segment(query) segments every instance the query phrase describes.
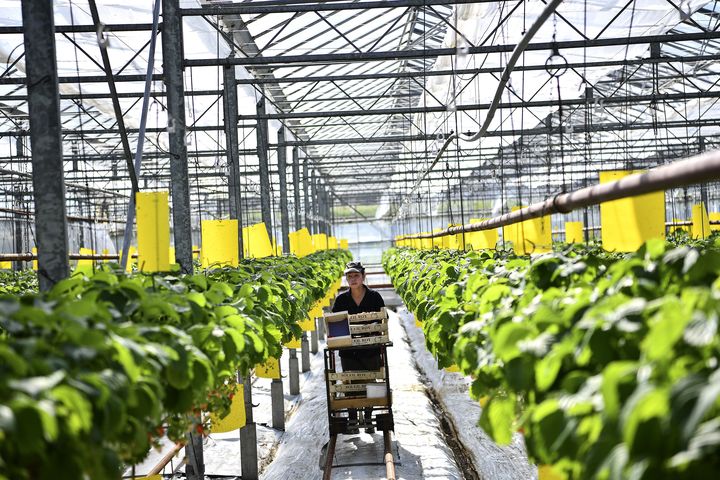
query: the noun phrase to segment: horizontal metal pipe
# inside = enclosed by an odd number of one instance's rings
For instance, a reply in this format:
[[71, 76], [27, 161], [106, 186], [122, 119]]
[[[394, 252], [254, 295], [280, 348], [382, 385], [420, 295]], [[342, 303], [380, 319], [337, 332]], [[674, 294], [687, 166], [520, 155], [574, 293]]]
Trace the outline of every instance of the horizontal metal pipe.
[[255, 1], [244, 4], [212, 4], [198, 8], [189, 8], [181, 9], [181, 15], [186, 16], [213, 15], [241, 15], [320, 11], [363, 10], [383, 8], [383, 9], [398, 8], [436, 6], [477, 3], [485, 3], [498, 0], [381, 0], [370, 2], [315, 2], [309, 3], [292, 2], [282, 2], [276, 3], [259, 1]]
[[[457, 50], [453, 48], [438, 48], [432, 49], [368, 52], [351, 52], [327, 54], [309, 54], [251, 57], [227, 57], [221, 58], [187, 59], [183, 62], [183, 66], [193, 67], [204, 66], [238, 65], [247, 66], [267, 65], [276, 67], [294, 64], [305, 64], [309, 65], [396, 60], [419, 59], [441, 56], [452, 56], [457, 54]], [[578, 48], [586, 48], [656, 43], [666, 43], [686, 41], [708, 41], [720, 38], [720, 32], [711, 32], [657, 35], [548, 42], [533, 43], [526, 46], [525, 51], [550, 50], [556, 47], [560, 50]], [[467, 55], [512, 52], [515, 47], [514, 43], [505, 45], [492, 45], [468, 47]]]
[[[106, 24], [104, 30], [106, 32], [123, 32], [146, 31], [152, 30], [152, 23], [137, 23], [133, 24]], [[98, 27], [89, 23], [88, 25], [55, 25], [55, 33], [95, 33], [98, 31]], [[13, 26], [4, 26], [0, 27], [0, 35], [9, 34], [23, 34], [23, 25], [15, 25]]]
[[720, 150], [713, 151], [652, 169], [644, 173], [633, 174], [616, 181], [596, 185], [580, 189], [573, 192], [560, 194], [522, 209], [479, 222], [448, 228], [436, 233], [411, 235], [400, 238], [434, 238], [448, 235], [493, 229], [556, 213], [566, 214], [574, 210], [614, 200], [695, 184], [708, 182], [720, 179]]

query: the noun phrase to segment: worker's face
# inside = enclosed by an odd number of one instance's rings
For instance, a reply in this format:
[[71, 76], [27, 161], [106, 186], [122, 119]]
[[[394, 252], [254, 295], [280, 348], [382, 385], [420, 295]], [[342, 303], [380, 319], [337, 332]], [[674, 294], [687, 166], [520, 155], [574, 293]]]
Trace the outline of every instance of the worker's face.
[[363, 284], [364, 279], [364, 275], [358, 272], [350, 272], [346, 274], [346, 279], [348, 284], [351, 288], [358, 287]]

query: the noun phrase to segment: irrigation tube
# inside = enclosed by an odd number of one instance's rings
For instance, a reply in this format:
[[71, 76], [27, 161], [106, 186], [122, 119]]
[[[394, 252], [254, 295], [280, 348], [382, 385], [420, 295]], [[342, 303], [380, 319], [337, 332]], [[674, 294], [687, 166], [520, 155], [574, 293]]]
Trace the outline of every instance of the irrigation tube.
[[[486, 134], [498, 108], [506, 85], [517, 62], [537, 32], [558, 7], [562, 0], [552, 0], [545, 8], [537, 19], [533, 23], [515, 47], [509, 60], [503, 71], [492, 102], [480, 130], [471, 136], [465, 138], [460, 134], [451, 131], [443, 144], [438, 151], [433, 161], [418, 179], [411, 190], [406, 196], [401, 206], [405, 205], [411, 196], [430, 172], [433, 170], [443, 154], [454, 140], [459, 139], [466, 141], [476, 141]], [[395, 220], [399, 217], [396, 215]]]
[[690, 158], [652, 169], [644, 173], [633, 174], [619, 180], [583, 188], [573, 192], [560, 194], [522, 209], [492, 218], [484, 221], [446, 229], [436, 233], [409, 235], [403, 236], [398, 239], [425, 238], [434, 238], [453, 234], [473, 232], [497, 228], [556, 213], [566, 214], [574, 210], [614, 200], [695, 184], [708, 182], [720, 179], [720, 150], [714, 150]]
[[[134, 168], [137, 176], [139, 177], [141, 168], [141, 164], [148, 110], [150, 88], [152, 84], [152, 75], [154, 67], [154, 61], [157, 33], [158, 33], [159, 13], [161, 0], [155, 0], [153, 15], [153, 21], [146, 76], [138, 138], [136, 149]], [[125, 225], [122, 252], [120, 260], [122, 270], [124, 271], [127, 265], [129, 249], [132, 238], [132, 231], [135, 218], [135, 195], [131, 193]]]

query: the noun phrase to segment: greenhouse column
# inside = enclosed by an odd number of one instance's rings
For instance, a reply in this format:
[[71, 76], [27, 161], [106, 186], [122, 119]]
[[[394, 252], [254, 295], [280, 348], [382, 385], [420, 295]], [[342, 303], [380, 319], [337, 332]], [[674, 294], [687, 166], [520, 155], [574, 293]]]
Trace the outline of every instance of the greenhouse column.
[[230, 219], [238, 219], [238, 252], [241, 257], [243, 253], [243, 241], [241, 221], [241, 202], [237, 124], [238, 124], [237, 90], [235, 74], [235, 66], [229, 65], [223, 66], [224, 81], [224, 123], [226, 138], [226, 150], [228, 170], [229, 209]]
[[317, 231], [320, 233], [327, 233], [325, 229], [325, 224], [324, 215], [325, 211], [324, 202], [324, 196], [323, 187], [320, 182], [319, 178], [315, 178], [315, 194], [314, 196], [317, 207]]
[[287, 165], [286, 154], [287, 148], [285, 144], [285, 130], [282, 126], [278, 131], [277, 148], [280, 203], [281, 226], [283, 249], [284, 254], [290, 254], [289, 235], [289, 217], [287, 195], [287, 179], [286, 175]]
[[[15, 252], [20, 253], [24, 251], [24, 245], [22, 232], [24, 223], [26, 220], [19, 212], [23, 204], [23, 193], [18, 191], [15, 195], [15, 207], [18, 211], [14, 216], [14, 232]], [[24, 269], [24, 261], [15, 261], [14, 270], [19, 271]]]
[[311, 193], [311, 197], [313, 200], [311, 205], [312, 211], [311, 219], [312, 231], [313, 234], [321, 233], [319, 229], [318, 218], [319, 214], [318, 203], [318, 192], [317, 188], [318, 186], [316, 174], [314, 170], [311, 173], [310, 183]]
[[310, 212], [309, 181], [308, 162], [308, 158], [306, 157], [303, 163], [303, 179], [304, 201], [304, 225], [312, 234], [312, 224], [310, 218]]
[[243, 480], [258, 480], [258, 474], [257, 439], [256, 426], [253, 420], [251, 385], [251, 376], [247, 375], [244, 379], [240, 378], [240, 382], [244, 384], [244, 397], [246, 417], [246, 425], [240, 429], [241, 467], [241, 475]]
[[192, 240], [187, 155], [184, 92], [182, 64], [183, 60], [182, 25], [179, 9], [179, 0], [163, 0], [163, 24], [162, 31], [163, 73], [167, 94], [168, 128], [172, 206], [174, 242], [176, 260], [183, 273], [192, 273]]
[[270, 193], [270, 185], [268, 159], [268, 122], [266, 118], [260, 118], [266, 113], [264, 96], [257, 104], [257, 149], [259, 164], [260, 196], [261, 198], [261, 214], [262, 220], [265, 224], [269, 238], [272, 238], [272, 223]]
[[297, 395], [300, 393], [299, 384], [299, 369], [297, 355], [297, 351], [294, 347], [289, 350], [289, 393], [292, 395]]
[[22, 1], [22, 11], [27, 81], [28, 107], [30, 122], [31, 155], [35, 209], [35, 233], [38, 255], [38, 270], [39, 286], [41, 290], [48, 290], [56, 283], [69, 275], [68, 243], [63, 166], [59, 94], [55, 42], [55, 32], [53, 12], [53, 2], [38, 2]]
[[301, 219], [300, 196], [300, 176], [299, 153], [299, 147], [293, 147], [293, 158], [292, 171], [293, 185], [294, 207], [294, 214], [295, 230], [298, 230], [302, 228]]

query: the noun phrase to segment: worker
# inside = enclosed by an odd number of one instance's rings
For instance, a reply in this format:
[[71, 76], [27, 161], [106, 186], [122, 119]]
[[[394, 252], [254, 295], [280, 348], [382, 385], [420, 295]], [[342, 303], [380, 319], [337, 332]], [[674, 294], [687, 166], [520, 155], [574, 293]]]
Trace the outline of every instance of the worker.
[[[361, 262], [355, 261], [346, 264], [344, 272], [349, 289], [336, 297], [332, 308], [333, 312], [347, 311], [349, 315], [368, 312], [379, 312], [385, 305], [383, 298], [378, 292], [367, 287], [365, 283], [366, 278], [365, 269]], [[343, 371], [378, 371], [383, 365], [380, 348], [345, 348], [339, 351]], [[351, 424], [357, 422], [357, 414], [356, 410], [350, 410], [349, 419]], [[372, 407], [365, 409], [365, 419], [368, 424], [372, 414]], [[349, 433], [359, 433], [359, 428], [350, 426]], [[367, 433], [374, 433], [374, 427], [369, 427], [365, 429]]]

